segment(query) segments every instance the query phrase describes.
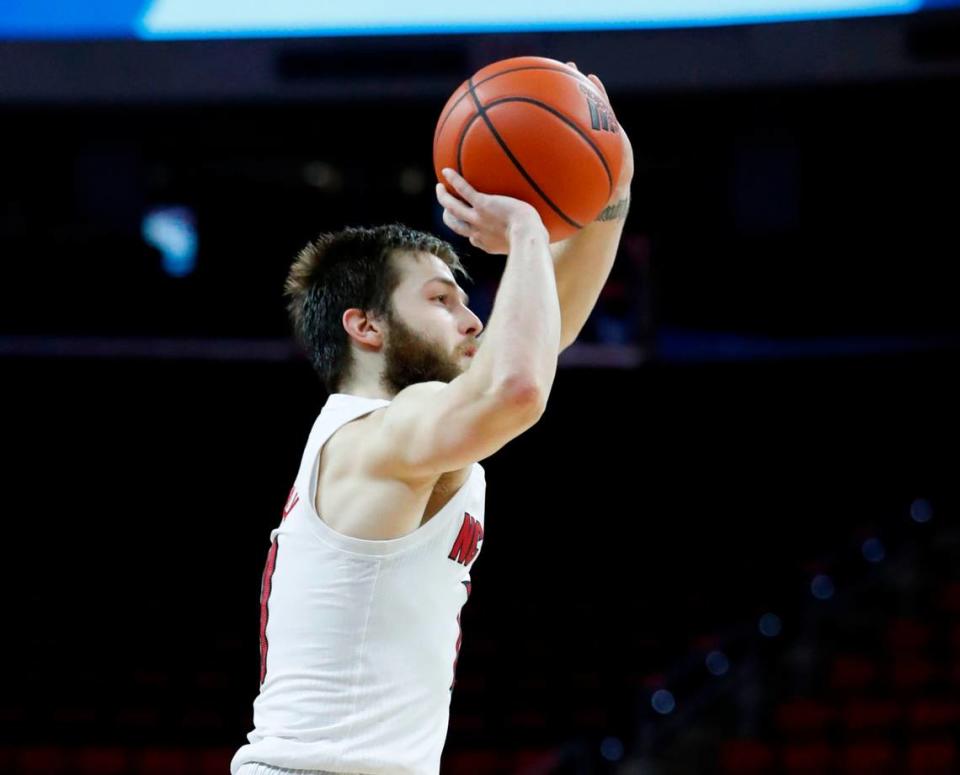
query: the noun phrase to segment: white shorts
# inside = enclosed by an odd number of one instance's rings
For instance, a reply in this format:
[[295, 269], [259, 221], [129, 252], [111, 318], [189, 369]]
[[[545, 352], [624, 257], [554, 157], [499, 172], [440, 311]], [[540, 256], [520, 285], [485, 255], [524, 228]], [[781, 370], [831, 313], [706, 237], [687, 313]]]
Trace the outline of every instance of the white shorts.
[[257, 762], [247, 762], [240, 766], [238, 770], [238, 775], [362, 775], [358, 773], [330, 773], [326, 771], [302, 769], [293, 769], [283, 768]]

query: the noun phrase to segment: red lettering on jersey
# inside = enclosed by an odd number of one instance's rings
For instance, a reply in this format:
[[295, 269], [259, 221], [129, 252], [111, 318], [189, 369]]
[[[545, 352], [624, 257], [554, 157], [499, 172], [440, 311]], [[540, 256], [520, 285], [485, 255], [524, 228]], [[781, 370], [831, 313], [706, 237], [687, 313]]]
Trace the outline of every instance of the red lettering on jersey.
[[468, 513], [465, 513], [462, 525], [448, 558], [467, 566], [477, 554], [479, 542], [483, 539], [483, 525]]

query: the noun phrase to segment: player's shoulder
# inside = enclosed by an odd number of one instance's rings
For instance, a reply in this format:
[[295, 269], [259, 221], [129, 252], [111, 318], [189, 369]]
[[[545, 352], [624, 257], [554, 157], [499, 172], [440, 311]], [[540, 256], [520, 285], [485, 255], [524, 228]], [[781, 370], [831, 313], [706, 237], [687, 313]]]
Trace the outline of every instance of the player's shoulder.
[[449, 386], [449, 383], [438, 381], [426, 381], [413, 384], [398, 393], [394, 400], [403, 398], [410, 399], [408, 398], [424, 395], [431, 395]]
[[[402, 449], [408, 446], [416, 428], [427, 422], [431, 407], [436, 403], [438, 395], [449, 384], [439, 381], [428, 381], [411, 385], [398, 392], [389, 403], [362, 416], [340, 430], [341, 446], [359, 451], [360, 455], [351, 455], [360, 472], [372, 479], [383, 479], [406, 478], [395, 473], [396, 462], [402, 459]], [[436, 478], [429, 476], [408, 477], [411, 482]]]
[[375, 439], [382, 432], [385, 424], [392, 424], [405, 419], [414, 419], [428, 408], [442, 390], [449, 385], [440, 381], [427, 381], [413, 384], [398, 392], [390, 402], [360, 417], [358, 421], [350, 423], [358, 437], [368, 436]]
[[394, 417], [401, 414], [406, 414], [427, 408], [440, 392], [449, 387], [448, 383], [437, 381], [426, 381], [411, 385], [398, 392], [388, 405], [381, 408], [374, 413], [380, 419]]

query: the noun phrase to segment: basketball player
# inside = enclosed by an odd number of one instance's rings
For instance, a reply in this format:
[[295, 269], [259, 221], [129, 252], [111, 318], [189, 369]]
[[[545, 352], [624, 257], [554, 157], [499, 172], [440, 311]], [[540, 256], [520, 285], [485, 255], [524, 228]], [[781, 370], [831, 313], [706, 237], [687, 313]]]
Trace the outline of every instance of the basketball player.
[[301, 464], [271, 542], [261, 587], [260, 692], [254, 703], [254, 729], [231, 760], [231, 775], [280, 775], [297, 772], [379, 775], [438, 775], [461, 639], [460, 611], [471, 592], [470, 570], [483, 541], [485, 477], [479, 462], [534, 425], [543, 414], [556, 372], [558, 354], [577, 337], [612, 267], [628, 204], [633, 165], [629, 142], [624, 134], [624, 169], [610, 203], [597, 220], [566, 241], [551, 244], [537, 210], [520, 200], [477, 192], [453, 170], [443, 172], [459, 199], [437, 184], [445, 224], [487, 253], [508, 255], [487, 329], [471, 311], [454, 273], [466, 274], [449, 243], [398, 224], [323, 234], [298, 254], [285, 285], [293, 327], [330, 394], [308, 437]]

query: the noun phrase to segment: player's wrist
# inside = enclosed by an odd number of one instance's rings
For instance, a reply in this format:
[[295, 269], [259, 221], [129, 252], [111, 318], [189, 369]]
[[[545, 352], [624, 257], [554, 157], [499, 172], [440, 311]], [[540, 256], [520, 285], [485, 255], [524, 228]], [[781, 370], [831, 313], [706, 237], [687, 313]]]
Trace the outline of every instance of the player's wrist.
[[508, 229], [508, 234], [509, 242], [513, 245], [515, 240], [534, 239], [539, 237], [548, 241], [549, 235], [545, 227], [538, 215], [535, 217], [516, 219], [509, 224]]
[[607, 205], [596, 218], [595, 221], [604, 221], [621, 220], [625, 219], [630, 207], [630, 194], [629, 187], [625, 189], [619, 189], [611, 198]]

